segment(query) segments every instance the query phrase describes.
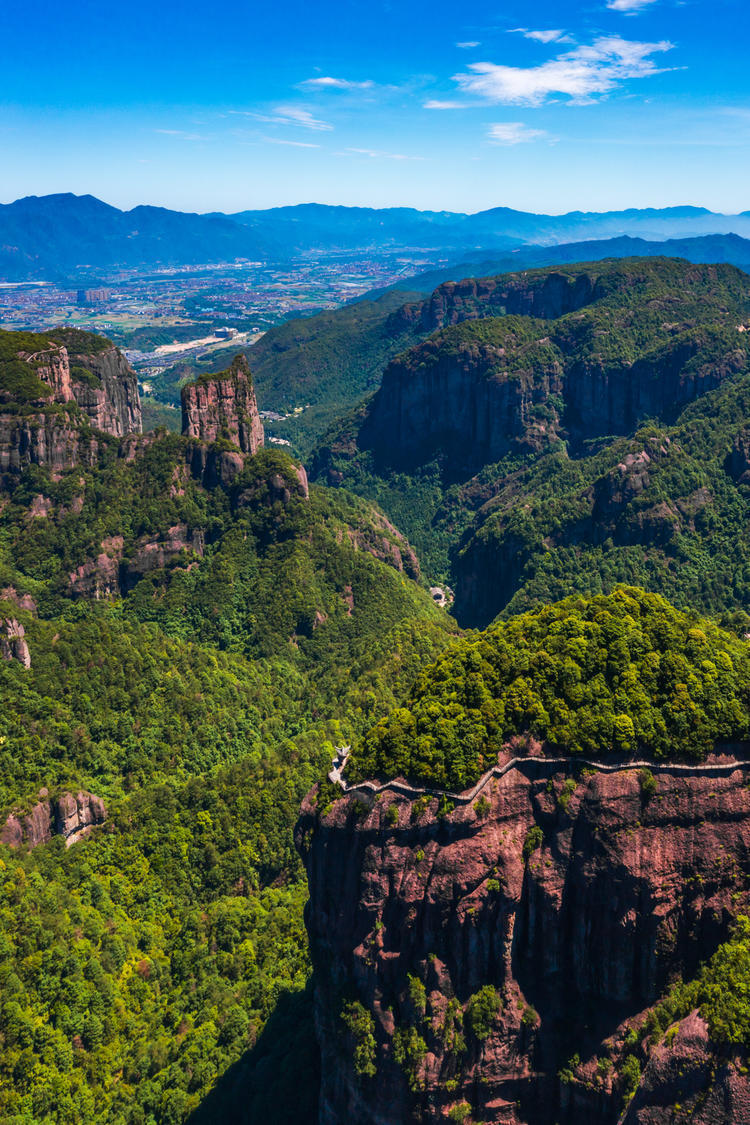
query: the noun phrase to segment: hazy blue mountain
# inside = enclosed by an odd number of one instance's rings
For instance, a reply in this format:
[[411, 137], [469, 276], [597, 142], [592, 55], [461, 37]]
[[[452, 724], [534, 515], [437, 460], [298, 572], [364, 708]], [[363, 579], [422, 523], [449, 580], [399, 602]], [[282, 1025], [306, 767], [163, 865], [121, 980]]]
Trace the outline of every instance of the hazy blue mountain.
[[625, 236], [658, 240], [730, 233], [750, 236], [750, 216], [726, 216], [698, 207], [684, 206], [655, 209], [632, 209], [602, 213], [577, 211], [558, 216], [528, 213], [505, 207], [497, 207], [471, 215], [459, 213], [422, 211], [406, 208], [377, 209], [307, 204], [259, 211], [245, 211], [230, 216], [238, 222], [269, 233], [300, 250], [399, 245], [428, 248], [505, 249], [518, 244], [549, 244]]
[[390, 287], [374, 289], [363, 296], [362, 300], [375, 300], [384, 293], [403, 289], [407, 283], [410, 290], [429, 294], [438, 286], [449, 280], [461, 280], [468, 276], [483, 277], [524, 269], [578, 262], [585, 259], [592, 261], [614, 258], [647, 257], [678, 257], [697, 263], [712, 263], [725, 262], [746, 269], [750, 268], [750, 240], [734, 234], [718, 234], [660, 241], [652, 241], [626, 236], [611, 239], [593, 240], [549, 246], [523, 246], [497, 256], [465, 256], [453, 263], [402, 279]]
[[[515, 255], [498, 264], [496, 258], [520, 247], [543, 247], [585, 241], [587, 248], [573, 248], [563, 261], [596, 257], [591, 240], [637, 238], [653, 241], [693, 238], [704, 235], [750, 237], [750, 214], [726, 217], [694, 206], [598, 213], [573, 212], [560, 216], [539, 215], [498, 207], [472, 215], [401, 208], [376, 209], [308, 204], [226, 215], [185, 213], [144, 205], [124, 212], [88, 195], [61, 194], [26, 198], [0, 207], [0, 280], [67, 280], [82, 272], [104, 273], [112, 268], [207, 264], [244, 258], [278, 260], [308, 252], [351, 252], [413, 249], [453, 256], [492, 256], [493, 269], [519, 268]], [[533, 264], [553, 261], [545, 251]], [[623, 253], [641, 252], [629, 246]], [[677, 246], [667, 253], [682, 253]]]
[[250, 229], [226, 218], [184, 213], [151, 206], [140, 206], [124, 212], [89, 195], [77, 196], [69, 193], [38, 197], [31, 196], [0, 207], [0, 277], [9, 280], [36, 278], [51, 280], [64, 279], [83, 269], [101, 271], [117, 267], [200, 264], [246, 257], [256, 259], [278, 254], [281, 249], [259, 237]]

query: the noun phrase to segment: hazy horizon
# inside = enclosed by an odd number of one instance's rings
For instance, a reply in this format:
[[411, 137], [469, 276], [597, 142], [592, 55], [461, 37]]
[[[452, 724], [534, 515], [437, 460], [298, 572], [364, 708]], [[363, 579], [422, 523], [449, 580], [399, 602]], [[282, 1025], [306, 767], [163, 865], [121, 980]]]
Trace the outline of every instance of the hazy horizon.
[[27, 199], [73, 196], [78, 199], [93, 198], [99, 202], [125, 212], [144, 206], [180, 211], [184, 213], [201, 215], [220, 214], [229, 215], [251, 210], [266, 211], [287, 207], [309, 207], [313, 206], [373, 210], [411, 210], [424, 213], [439, 213], [470, 216], [493, 210], [506, 209], [522, 213], [558, 217], [576, 214], [624, 213], [628, 211], [676, 211], [690, 209], [707, 212], [718, 217], [731, 218], [748, 213], [748, 208], [735, 212], [717, 211], [700, 203], [667, 203], [659, 206], [646, 204], [641, 207], [606, 208], [600, 211], [574, 207], [568, 210], [552, 210], [541, 212], [526, 211], [522, 208], [513, 208], [504, 203], [491, 204], [485, 208], [464, 211], [443, 207], [421, 207], [400, 203], [380, 206], [366, 203], [334, 203], [319, 199], [303, 199], [290, 203], [277, 203], [259, 207], [241, 207], [232, 212], [221, 212], [217, 210], [199, 210], [191, 207], [171, 208], [164, 204], [143, 199], [127, 207], [121, 207], [107, 199], [103, 199], [90, 192], [77, 192], [62, 191], [47, 193], [32, 193], [12, 199], [0, 199], [0, 206], [8, 206]]

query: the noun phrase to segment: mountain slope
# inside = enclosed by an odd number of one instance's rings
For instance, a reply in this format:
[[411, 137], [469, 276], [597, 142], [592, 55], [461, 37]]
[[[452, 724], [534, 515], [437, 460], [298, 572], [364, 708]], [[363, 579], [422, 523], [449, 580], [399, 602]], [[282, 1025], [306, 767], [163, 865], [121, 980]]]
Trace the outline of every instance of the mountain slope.
[[[435, 335], [393, 361], [374, 400], [335, 431], [316, 456], [315, 472], [376, 498], [408, 533], [434, 571], [455, 584], [458, 618], [472, 624], [485, 624], [510, 603], [514, 609], [525, 607], [527, 598], [547, 600], [575, 589], [595, 590], [617, 581], [635, 581], [709, 610], [750, 605], [738, 562], [744, 541], [743, 456], [748, 307], [750, 280], [731, 266], [694, 266], [667, 260], [636, 260], [529, 273], [446, 286], [401, 314]], [[627, 440], [647, 418], [659, 422]], [[709, 546], [710, 530], [727, 532]]]
[[[5, 889], [0, 914], [0, 1036], [0, 1118], [56, 1125], [135, 1125], [185, 1122], [228, 1068], [241, 1063], [250, 1075], [247, 1097], [264, 1105], [268, 1122], [309, 1121], [317, 1094], [317, 1062], [306, 983], [309, 969], [302, 917], [306, 892], [291, 837], [301, 798], [333, 756], [333, 743], [352, 737], [404, 697], [420, 666], [447, 645], [456, 628], [419, 582], [419, 563], [404, 538], [366, 501], [308, 486], [303, 467], [277, 451], [263, 450], [250, 373], [241, 357], [230, 369], [185, 390], [185, 436], [125, 435], [93, 429], [74, 400], [49, 405], [51, 419], [92, 438], [85, 456], [71, 446], [65, 464], [19, 456], [4, 475], [0, 497], [0, 857]], [[7, 358], [0, 417], [27, 418], [65, 385], [61, 343], [2, 333], [2, 356]], [[74, 845], [50, 821], [49, 808], [92, 801], [103, 824], [86, 828]], [[278, 1018], [279, 997], [296, 1012], [293, 1027]], [[82, 355], [79, 336], [66, 339]]]

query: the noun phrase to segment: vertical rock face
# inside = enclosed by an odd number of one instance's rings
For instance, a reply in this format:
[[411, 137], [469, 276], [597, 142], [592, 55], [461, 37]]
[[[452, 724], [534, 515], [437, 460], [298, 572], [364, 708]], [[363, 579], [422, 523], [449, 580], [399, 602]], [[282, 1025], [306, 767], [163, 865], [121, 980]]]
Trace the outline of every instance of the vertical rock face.
[[525, 273], [478, 279], [470, 278], [457, 282], [448, 282], [440, 286], [426, 300], [405, 306], [392, 315], [394, 325], [417, 324], [422, 331], [430, 332], [470, 319], [499, 315], [521, 315], [550, 319], [554, 319], [582, 308], [596, 300], [606, 292], [606, 280], [599, 276], [595, 266], [590, 271], [577, 274], [554, 272], [534, 275]]
[[[142, 415], [136, 374], [118, 348], [112, 347], [92, 355], [70, 353], [70, 364], [73, 372], [72, 381], [73, 396], [78, 405], [87, 415], [93, 427], [115, 437], [142, 432]], [[76, 379], [76, 370], [89, 372], [89, 378]]]
[[74, 400], [71, 379], [69, 357], [67, 351], [64, 347], [57, 345], [39, 353], [19, 353], [19, 357], [35, 367], [37, 376], [51, 388], [53, 401], [64, 403]]
[[49, 469], [53, 472], [62, 472], [80, 464], [90, 466], [96, 463], [100, 444], [92, 434], [83, 432], [69, 416], [44, 414], [3, 415], [0, 403], [0, 473], [16, 474], [29, 464], [38, 465]]
[[28, 643], [25, 639], [25, 627], [14, 618], [0, 618], [0, 659], [7, 661], [16, 660], [27, 669], [31, 667], [31, 658]]
[[[378, 800], [354, 793], [318, 810], [314, 793], [305, 802], [295, 838], [307, 866], [310, 899], [306, 917], [316, 983], [316, 1023], [322, 1055], [321, 1125], [382, 1125], [415, 1120], [436, 1124], [450, 1118], [518, 1125], [616, 1125], [624, 1102], [617, 1076], [629, 1026], [680, 974], [689, 979], [727, 936], [733, 915], [746, 909], [750, 879], [750, 797], [746, 771], [681, 774], [659, 771], [657, 794], [644, 798], [636, 771], [580, 774], [570, 783], [559, 766], [537, 761], [489, 782], [482, 796], [439, 817], [437, 797], [420, 801], [386, 790]], [[666, 1121], [651, 1111], [668, 1069], [634, 1100], [627, 1125]], [[472, 1014], [481, 990], [491, 986], [496, 1003], [483, 1021]], [[579, 1073], [566, 1081], [557, 1077], [576, 1053], [580, 1056]], [[705, 1116], [701, 1122], [727, 1122], [730, 1118]], [[747, 1076], [740, 1078], [746, 1100], [750, 1092]]]
[[481, 343], [448, 350], [440, 335], [394, 361], [387, 369], [360, 434], [360, 446], [373, 449], [386, 463], [416, 465], [444, 455], [448, 465], [460, 474], [497, 461], [513, 451], [530, 451], [541, 448], [557, 431], [558, 418], [546, 405], [551, 396], [563, 393], [563, 366], [555, 359], [530, 354], [523, 368], [510, 374], [504, 369], [506, 349], [502, 344]]
[[[55, 835], [61, 835], [69, 846], [90, 833], [93, 827], [103, 824], [107, 816], [106, 806], [101, 798], [85, 791], [80, 791], [74, 796], [70, 793], [63, 793], [57, 800], [42, 799], [26, 814], [14, 813], [8, 816], [0, 832], [0, 843], [12, 847], [18, 847], [24, 844], [34, 847], [47, 842]], [[46, 790], [42, 790], [40, 795], [46, 794]]]
[[245, 454], [254, 454], [264, 443], [264, 433], [258, 410], [250, 369], [246, 357], [239, 354], [225, 372], [200, 378], [197, 382], [185, 386], [182, 391], [182, 431], [184, 435], [210, 444], [222, 440], [228, 441]]
[[742, 1125], [750, 1121], [750, 1084], [747, 1079], [747, 1060], [745, 1052], [734, 1058], [714, 1049], [709, 1037], [708, 1028], [697, 1012], [693, 1012], [680, 1023], [672, 1043], [658, 1045], [653, 1051], [639, 1087], [625, 1114], [622, 1125], [660, 1125], [668, 1120], [687, 1120], [693, 1125]]
[[[44, 349], [34, 352], [20, 348], [15, 356], [16, 376], [20, 365], [28, 365], [30, 378], [39, 382], [25, 386], [19, 399], [18, 380], [4, 383], [0, 369], [0, 473], [16, 474], [29, 464], [35, 464], [60, 473], [79, 464], [90, 465], [96, 463], [100, 442], [92, 429], [117, 438], [141, 431], [142, 421], [136, 374], [118, 350], [105, 341], [99, 342], [88, 352], [75, 349], [86, 345], [86, 334], [68, 333], [72, 352], [63, 343], [49, 343]], [[3, 340], [5, 354], [12, 351], [13, 333], [8, 333]], [[19, 334], [19, 344], [27, 338], [27, 334]]]

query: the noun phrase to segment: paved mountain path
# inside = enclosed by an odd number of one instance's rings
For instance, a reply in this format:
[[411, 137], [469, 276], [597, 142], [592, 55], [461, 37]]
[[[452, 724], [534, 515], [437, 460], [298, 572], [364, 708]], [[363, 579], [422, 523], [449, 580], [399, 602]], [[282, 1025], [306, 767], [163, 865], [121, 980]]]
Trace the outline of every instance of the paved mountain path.
[[415, 786], [399, 780], [390, 780], [379, 785], [372, 781], [365, 781], [351, 785], [342, 777], [351, 749], [350, 745], [339, 748], [328, 778], [346, 793], [368, 793], [374, 795], [387, 791], [399, 793], [413, 800], [426, 795], [447, 798], [459, 804], [467, 804], [474, 800], [493, 778], [500, 778], [512, 769], [540, 765], [581, 766], [601, 772], [610, 773], [626, 770], [648, 769], [653, 773], [680, 774], [707, 774], [722, 775], [739, 769], [750, 770], [750, 760], [730, 759], [726, 761], [691, 764], [687, 763], [634, 760], [617, 763], [606, 763], [576, 756], [560, 757], [515, 757], [501, 766], [495, 766], [486, 771], [472, 789], [459, 793], [437, 788]]

